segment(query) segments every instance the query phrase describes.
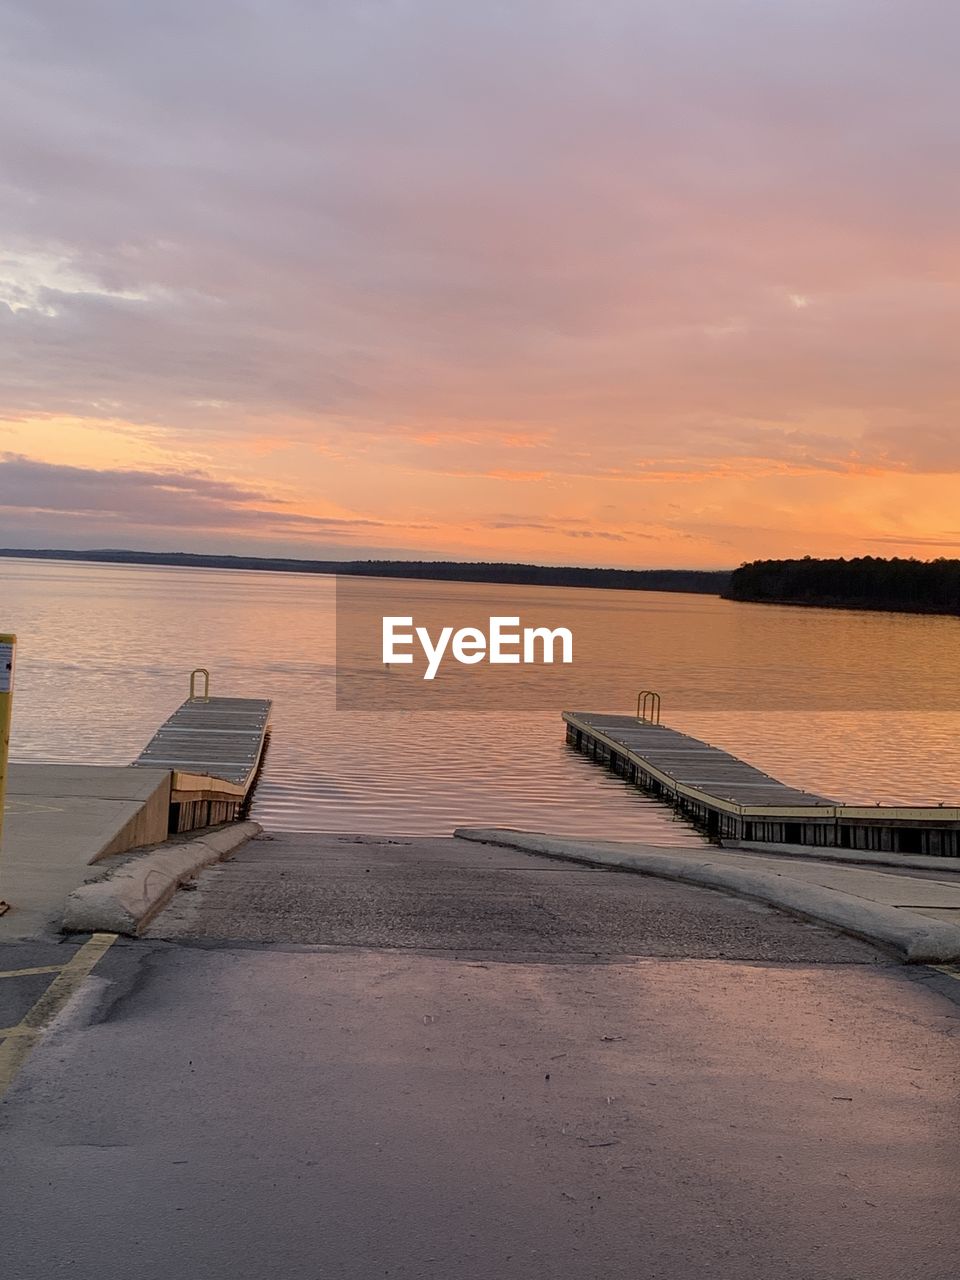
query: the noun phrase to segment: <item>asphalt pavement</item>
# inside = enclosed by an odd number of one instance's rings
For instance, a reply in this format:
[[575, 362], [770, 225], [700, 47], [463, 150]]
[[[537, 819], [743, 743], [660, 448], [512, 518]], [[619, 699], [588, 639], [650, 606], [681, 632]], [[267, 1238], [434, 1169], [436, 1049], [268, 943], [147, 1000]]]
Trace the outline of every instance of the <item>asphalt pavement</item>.
[[199, 1280], [366, 1280], [380, 1276], [445, 1280], [769, 1280], [954, 1280], [960, 1271], [957, 1183], [958, 1013], [950, 975], [902, 966], [863, 943], [719, 893], [450, 841], [377, 841], [287, 836], [251, 843], [158, 917], [147, 940], [114, 942], [23, 1067], [0, 1108], [5, 1193], [0, 1199], [5, 1272], [19, 1279], [195, 1276]]

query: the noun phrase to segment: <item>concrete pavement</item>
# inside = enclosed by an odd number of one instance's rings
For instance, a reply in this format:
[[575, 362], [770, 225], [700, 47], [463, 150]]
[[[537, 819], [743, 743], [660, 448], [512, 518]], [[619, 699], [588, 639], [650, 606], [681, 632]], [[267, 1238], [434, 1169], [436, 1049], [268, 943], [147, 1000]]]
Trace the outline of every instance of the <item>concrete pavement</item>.
[[704, 1280], [953, 1280], [960, 1271], [955, 1138], [960, 1006], [940, 993], [960, 981], [894, 963], [866, 944], [744, 900], [674, 882], [608, 873], [461, 841], [391, 841], [299, 835], [252, 841], [231, 861], [208, 870], [154, 922], [151, 939], [114, 942], [30, 1057], [0, 1108], [5, 1193], [0, 1199], [4, 1267], [19, 1280], [201, 1277], [205, 1280], [371, 1280]]
[[773, 853], [765, 855], [735, 850], [723, 850], [723, 860], [731, 865], [783, 875], [828, 889], [855, 895], [871, 902], [955, 924], [960, 920], [960, 873], [945, 867], [938, 872], [926, 869], [912, 874], [905, 869], [893, 867], [880, 869], [871, 867], [793, 858], [787, 862]]
[[960, 962], [960, 875], [950, 867], [957, 860], [945, 859], [943, 872], [843, 862], [840, 855], [828, 860], [815, 856], [808, 859], [713, 846], [697, 850], [682, 850], [625, 842], [573, 839], [502, 828], [459, 828], [457, 838], [551, 857], [567, 862], [671, 879], [736, 893], [833, 926], [886, 947], [913, 963]]
[[0, 943], [58, 932], [67, 895], [92, 874], [91, 863], [143, 845], [148, 845], [166, 838], [170, 792], [170, 772], [162, 769], [46, 764], [10, 764], [0, 857], [0, 896], [11, 904], [11, 909], [0, 917]]

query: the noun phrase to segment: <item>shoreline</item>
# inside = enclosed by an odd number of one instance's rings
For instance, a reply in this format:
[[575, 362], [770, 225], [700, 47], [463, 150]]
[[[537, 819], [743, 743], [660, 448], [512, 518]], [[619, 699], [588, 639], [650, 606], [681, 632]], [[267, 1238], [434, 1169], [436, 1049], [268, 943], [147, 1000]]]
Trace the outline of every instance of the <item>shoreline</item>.
[[791, 599], [762, 599], [734, 596], [721, 592], [718, 598], [731, 603], [809, 609], [822, 609], [834, 612], [841, 611], [860, 613], [887, 614], [895, 616], [948, 618], [960, 621], [960, 612], [952, 612], [918, 606], [910, 608], [906, 606], [896, 607], [886, 604], [873, 604], [869, 602], [838, 602]]
[[[297, 574], [320, 577], [352, 577], [386, 580], [447, 582], [472, 585], [533, 586], [547, 588], [643, 592], [713, 597], [727, 603], [900, 616], [960, 619], [960, 612], [927, 607], [857, 601], [756, 598], [731, 594], [719, 584], [697, 586], [697, 579], [729, 577], [730, 570], [614, 569], [487, 562], [374, 560], [360, 561], [329, 561], [179, 552], [0, 548], [0, 560], [14, 560], [104, 565]], [[546, 575], [570, 575], [571, 581], [547, 581]], [[598, 581], [572, 580], [585, 575], [597, 575]], [[607, 574], [628, 579], [611, 581], [600, 580]]]
[[[423, 581], [456, 582], [479, 585], [527, 586], [660, 592], [721, 597], [722, 579], [729, 578], [729, 570], [645, 569], [534, 565], [519, 563], [400, 560], [380, 560], [340, 561], [177, 552], [145, 552], [107, 549], [93, 550], [0, 548], [0, 559], [11, 559], [149, 567], [192, 568]], [[708, 584], [703, 579], [717, 579]]]

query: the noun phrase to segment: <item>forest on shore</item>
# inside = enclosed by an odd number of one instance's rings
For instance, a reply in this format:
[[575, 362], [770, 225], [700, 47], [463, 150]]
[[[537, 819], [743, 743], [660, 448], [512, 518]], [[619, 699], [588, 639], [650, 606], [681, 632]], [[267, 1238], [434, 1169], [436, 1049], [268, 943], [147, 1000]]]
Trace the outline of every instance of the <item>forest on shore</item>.
[[908, 558], [879, 558], [867, 556], [853, 559], [829, 559], [759, 560], [742, 565], [731, 574], [728, 586], [722, 593], [726, 599], [749, 602], [789, 604], [839, 608], [954, 615], [960, 615], [960, 560], [943, 558], [927, 561]]
[[641, 570], [545, 566], [517, 563], [387, 560], [337, 561], [170, 552], [164, 553], [123, 550], [33, 550], [0, 548], [0, 557], [179, 567], [209, 568], [348, 575], [466, 582], [682, 592], [720, 595], [729, 582], [729, 571], [654, 569]]
[[444, 581], [659, 591], [718, 595], [736, 601], [960, 616], [960, 559], [917, 560], [912, 558], [764, 559], [747, 563], [735, 570], [635, 569], [547, 566], [518, 563], [395, 560], [313, 560], [292, 558], [108, 549], [89, 550], [0, 548], [0, 557], [121, 564], [325, 574]]

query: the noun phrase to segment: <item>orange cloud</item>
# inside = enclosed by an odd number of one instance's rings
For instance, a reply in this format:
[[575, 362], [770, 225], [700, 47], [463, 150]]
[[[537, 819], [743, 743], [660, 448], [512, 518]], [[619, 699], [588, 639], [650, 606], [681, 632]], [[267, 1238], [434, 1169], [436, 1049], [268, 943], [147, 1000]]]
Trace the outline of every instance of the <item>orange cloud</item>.
[[554, 560], [602, 555], [612, 563], [725, 565], [764, 554], [855, 554], [880, 545], [951, 546], [960, 451], [956, 348], [960, 244], [951, 165], [960, 117], [954, 11], [856, 3], [756, 5], [734, 41], [723, 6], [701, 6], [696, 23], [665, 5], [653, 28], [644, 6], [570, 4], [556, 23], [528, 0], [484, 10], [483, 23], [452, 5], [371, 6], [360, 23], [350, 7], [276, 4], [233, 25], [201, 9], [146, 38], [138, 6], [119, 6], [102, 41], [60, 14], [12, 24], [0, 86], [0, 141], [7, 159], [4, 247], [0, 252], [0, 449], [18, 456], [0, 533], [34, 541], [176, 541], [181, 547], [336, 550]]

